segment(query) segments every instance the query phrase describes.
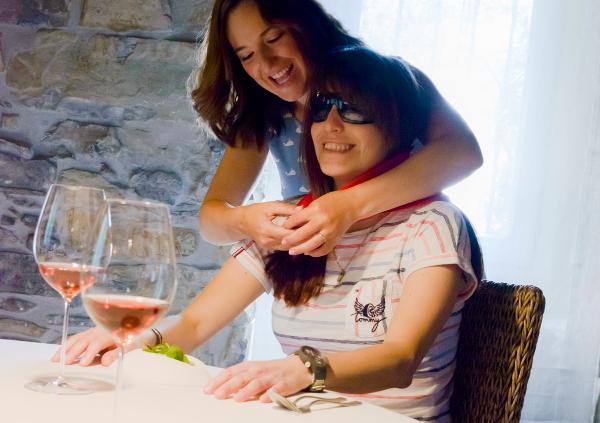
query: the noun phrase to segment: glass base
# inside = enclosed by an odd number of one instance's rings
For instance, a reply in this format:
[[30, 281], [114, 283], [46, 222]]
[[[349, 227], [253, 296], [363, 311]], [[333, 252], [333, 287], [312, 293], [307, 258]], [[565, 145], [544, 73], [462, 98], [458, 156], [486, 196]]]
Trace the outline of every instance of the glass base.
[[58, 395], [83, 395], [90, 394], [94, 392], [113, 390], [115, 386], [101, 380], [76, 377], [70, 377], [62, 379], [56, 377], [47, 376], [49, 377], [40, 377], [29, 383], [25, 384], [26, 388], [33, 391]]

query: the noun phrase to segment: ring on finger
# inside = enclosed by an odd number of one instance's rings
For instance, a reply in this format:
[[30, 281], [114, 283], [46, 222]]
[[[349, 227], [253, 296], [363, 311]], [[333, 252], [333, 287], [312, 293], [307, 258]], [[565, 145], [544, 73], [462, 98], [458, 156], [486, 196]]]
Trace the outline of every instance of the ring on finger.
[[324, 244], [327, 240], [327, 239], [324, 234], [320, 231], [316, 234], [320, 236], [320, 237], [323, 241]]

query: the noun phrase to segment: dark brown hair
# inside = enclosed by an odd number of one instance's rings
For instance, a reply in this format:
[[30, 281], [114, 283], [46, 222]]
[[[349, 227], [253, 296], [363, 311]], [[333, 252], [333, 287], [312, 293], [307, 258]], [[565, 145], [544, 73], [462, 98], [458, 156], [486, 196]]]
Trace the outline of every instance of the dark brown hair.
[[290, 104], [259, 86], [245, 71], [227, 39], [227, 20], [231, 11], [243, 1], [251, 1], [255, 3], [262, 17], [266, 22], [285, 25], [299, 46], [309, 71], [308, 78], [321, 62], [321, 58], [335, 48], [347, 45], [363, 45], [360, 40], [348, 34], [338, 21], [324, 11], [320, 4], [314, 0], [216, 0], [211, 15], [208, 32], [204, 39], [202, 48], [205, 54], [203, 66], [199, 73], [195, 88], [191, 93], [194, 109], [206, 122], [217, 137], [230, 146], [234, 146], [263, 148], [266, 133], [278, 133], [281, 128], [283, 114], [290, 110]]
[[[363, 47], [341, 48], [324, 57], [322, 65], [315, 74], [312, 82], [311, 93], [321, 90], [332, 92], [354, 105], [366, 115], [371, 118], [382, 132], [387, 148], [388, 157], [409, 149], [413, 140], [427, 124], [427, 115], [420, 87], [409, 66], [399, 58], [383, 56]], [[273, 284], [275, 297], [283, 299], [289, 306], [304, 304], [311, 298], [319, 295], [322, 289], [327, 257], [314, 258], [306, 255], [290, 256], [286, 251], [275, 251], [266, 257], [266, 272]], [[318, 162], [310, 132], [311, 124], [310, 101], [305, 114], [305, 129], [301, 145], [301, 154], [305, 163], [305, 170], [310, 182], [311, 191], [316, 198], [333, 190], [333, 179], [322, 172]]]

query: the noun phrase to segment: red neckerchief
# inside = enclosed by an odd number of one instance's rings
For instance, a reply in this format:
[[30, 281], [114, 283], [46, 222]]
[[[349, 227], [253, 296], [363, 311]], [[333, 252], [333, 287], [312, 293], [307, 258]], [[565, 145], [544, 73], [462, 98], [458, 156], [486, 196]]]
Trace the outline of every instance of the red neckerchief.
[[[399, 165], [409, 157], [409, 152], [402, 152], [380, 163], [362, 174], [347, 184], [341, 187], [340, 190], [348, 189], [380, 175]], [[447, 201], [447, 197], [440, 193], [439, 193], [405, 204], [389, 210], [390, 211], [400, 210], [406, 208], [412, 208], [424, 205], [436, 200]], [[312, 203], [315, 199], [312, 193], [308, 193], [300, 199], [297, 205], [305, 207]]]

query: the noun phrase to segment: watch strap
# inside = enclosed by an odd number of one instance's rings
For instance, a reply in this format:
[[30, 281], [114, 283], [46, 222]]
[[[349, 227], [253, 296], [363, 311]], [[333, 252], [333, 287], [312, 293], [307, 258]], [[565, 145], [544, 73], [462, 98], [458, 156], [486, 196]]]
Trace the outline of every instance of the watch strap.
[[299, 357], [303, 363], [313, 375], [313, 383], [306, 389], [311, 392], [321, 392], [325, 390], [325, 382], [327, 371], [328, 362], [326, 357], [322, 355], [318, 349], [308, 346], [302, 346], [301, 348], [293, 353]]

